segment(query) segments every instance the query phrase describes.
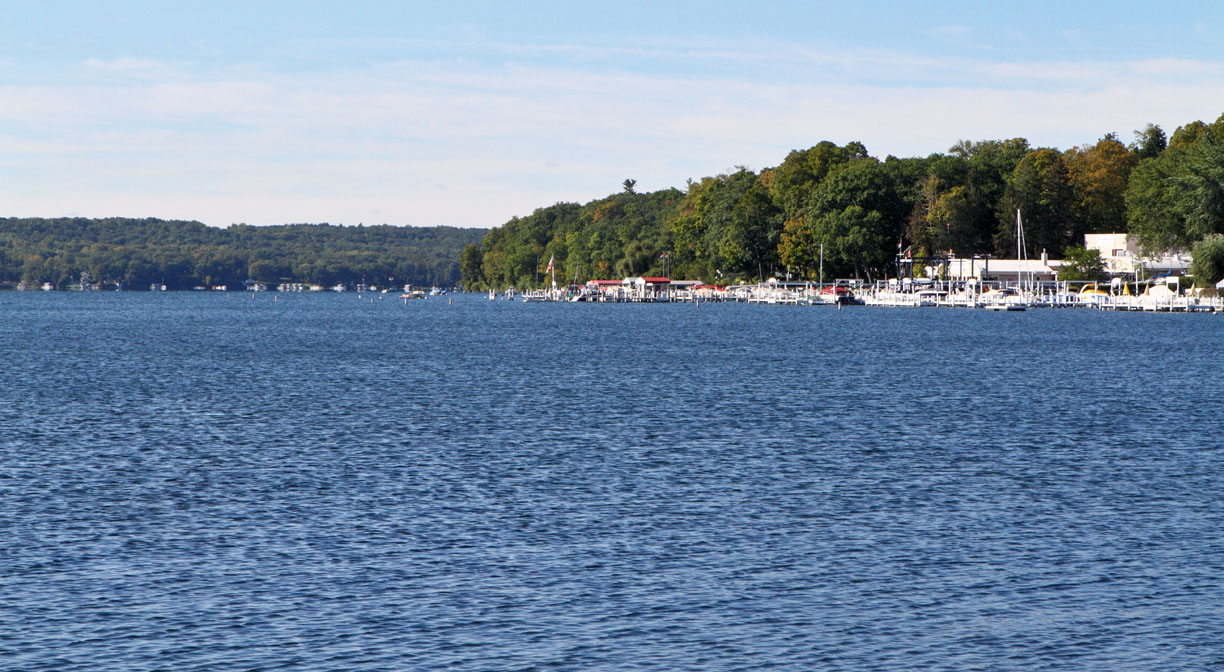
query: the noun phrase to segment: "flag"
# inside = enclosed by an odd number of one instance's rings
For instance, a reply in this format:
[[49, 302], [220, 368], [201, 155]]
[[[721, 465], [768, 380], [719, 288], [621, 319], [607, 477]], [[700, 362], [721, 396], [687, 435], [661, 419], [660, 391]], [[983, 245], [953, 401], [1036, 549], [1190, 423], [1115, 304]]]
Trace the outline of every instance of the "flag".
[[554, 257], [550, 255], [550, 259], [547, 266], [545, 270], [545, 273], [549, 273], [553, 270], [554, 262]]

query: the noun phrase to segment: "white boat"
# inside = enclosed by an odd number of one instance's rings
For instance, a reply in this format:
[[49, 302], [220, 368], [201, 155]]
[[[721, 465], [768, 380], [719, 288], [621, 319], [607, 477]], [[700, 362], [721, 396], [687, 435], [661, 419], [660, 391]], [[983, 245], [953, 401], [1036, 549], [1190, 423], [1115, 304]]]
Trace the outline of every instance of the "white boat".
[[984, 308], [989, 311], [1003, 311], [1007, 312], [1024, 311], [1026, 310], [1026, 306], [1022, 303], [989, 303], [984, 306]]
[[1021, 311], [1026, 310], [1027, 306], [1024, 299], [1016, 289], [1011, 287], [991, 289], [979, 295], [978, 300], [986, 310], [999, 311]]

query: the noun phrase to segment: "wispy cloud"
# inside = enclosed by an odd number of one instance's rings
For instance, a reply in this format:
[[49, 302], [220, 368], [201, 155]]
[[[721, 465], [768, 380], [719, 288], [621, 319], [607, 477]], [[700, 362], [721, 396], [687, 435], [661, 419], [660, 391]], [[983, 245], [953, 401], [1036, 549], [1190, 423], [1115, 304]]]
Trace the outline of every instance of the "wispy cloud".
[[150, 59], [125, 58], [109, 59], [109, 60], [94, 58], [87, 59], [83, 62], [83, 66], [88, 69], [104, 70], [111, 71], [131, 71], [160, 69], [162, 65], [158, 62]]
[[934, 28], [929, 31], [932, 37], [940, 40], [951, 41], [962, 41], [973, 35], [974, 30], [970, 27], [962, 25], [948, 25]]
[[[90, 60], [40, 78], [41, 83], [0, 85], [0, 196], [11, 214], [51, 215], [68, 211], [198, 218], [211, 224], [313, 221], [490, 226], [560, 200], [586, 200], [614, 192], [625, 177], [637, 178], [641, 189], [659, 189], [744, 164], [758, 169], [778, 163], [789, 150], [821, 141], [862, 140], [873, 153], [912, 156], [944, 150], [959, 138], [1029, 137], [1035, 144], [1071, 146], [1117, 130], [1124, 135], [1150, 121], [1172, 126], [1224, 110], [1224, 63], [1176, 60], [999, 63], [935, 58], [880, 51], [857, 53], [815, 49], [801, 45], [739, 43], [733, 48], [701, 41], [638, 43], [623, 45], [483, 45], [478, 58], [439, 57], [465, 53], [466, 43], [435, 42], [405, 50], [402, 44], [377, 45], [391, 56], [339, 68], [203, 67], [138, 59]], [[527, 56], [561, 50], [570, 58]]]

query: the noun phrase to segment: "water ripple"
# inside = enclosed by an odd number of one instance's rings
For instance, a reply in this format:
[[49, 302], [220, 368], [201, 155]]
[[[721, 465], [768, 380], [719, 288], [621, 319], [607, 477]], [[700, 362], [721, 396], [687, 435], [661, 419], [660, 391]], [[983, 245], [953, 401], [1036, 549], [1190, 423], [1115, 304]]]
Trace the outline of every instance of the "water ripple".
[[494, 304], [460, 295], [455, 302], [360, 302], [346, 295], [243, 299], [212, 295], [88, 295], [0, 294], [0, 533], [0, 668], [18, 670], [895, 669], [1206, 669], [1224, 665], [1222, 443], [1219, 437], [1222, 323], [1212, 316], [1124, 315], [1053, 311], [1006, 315], [946, 311], [830, 310], [735, 305], [665, 306]]

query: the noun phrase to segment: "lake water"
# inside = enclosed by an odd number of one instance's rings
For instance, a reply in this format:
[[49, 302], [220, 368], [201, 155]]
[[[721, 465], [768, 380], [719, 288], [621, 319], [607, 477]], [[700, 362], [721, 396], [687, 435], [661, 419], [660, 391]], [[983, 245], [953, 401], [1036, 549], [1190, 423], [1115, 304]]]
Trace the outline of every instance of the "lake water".
[[417, 301], [336, 295], [8, 293], [0, 297], [0, 668], [16, 670], [739, 670], [754, 669], [839, 670], [1198, 670], [1224, 668], [1224, 316], [1034, 310], [1023, 313], [728, 305], [493, 304], [475, 295]]

